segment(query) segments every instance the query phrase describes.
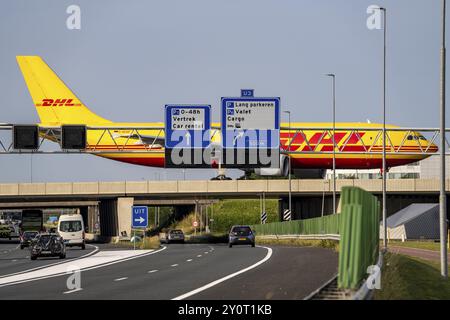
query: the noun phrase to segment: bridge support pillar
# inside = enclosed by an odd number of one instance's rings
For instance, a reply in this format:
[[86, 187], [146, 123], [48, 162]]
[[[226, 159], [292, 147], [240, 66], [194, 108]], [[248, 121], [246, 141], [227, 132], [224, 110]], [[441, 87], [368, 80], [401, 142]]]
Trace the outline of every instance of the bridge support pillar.
[[127, 236], [131, 236], [131, 208], [134, 202], [134, 197], [120, 197], [116, 199], [106, 199], [100, 201], [99, 211], [100, 229], [100, 235], [105, 239], [103, 240], [108, 240], [108, 238], [120, 236], [123, 234]]
[[99, 229], [99, 207], [97, 206], [88, 206], [88, 232], [94, 234], [98, 234], [100, 230]]
[[117, 208], [118, 226], [118, 230], [117, 235], [125, 235], [131, 237], [131, 223], [132, 225], [131, 219], [132, 207], [134, 203], [134, 197], [122, 197], [117, 199]]
[[100, 234], [102, 238], [106, 241], [112, 237], [117, 236], [118, 223], [117, 222], [117, 200], [111, 199], [105, 199], [100, 201], [99, 210], [100, 230]]

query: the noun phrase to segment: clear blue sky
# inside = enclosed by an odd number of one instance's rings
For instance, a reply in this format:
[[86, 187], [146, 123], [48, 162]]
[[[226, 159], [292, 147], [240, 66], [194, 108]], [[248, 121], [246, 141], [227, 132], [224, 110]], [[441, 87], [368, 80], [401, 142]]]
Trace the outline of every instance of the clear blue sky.
[[[49, 1], [2, 0], [0, 4], [0, 122], [17, 123], [33, 123], [39, 121], [27, 89], [15, 60], [15, 55], [40, 55], [94, 112], [114, 121], [163, 121], [163, 106], [168, 103], [207, 103], [213, 106], [214, 120], [219, 120], [219, 97], [238, 95], [241, 88], [254, 88], [257, 96], [279, 96], [282, 100], [282, 108], [291, 110], [294, 121], [331, 121], [331, 83], [323, 74], [332, 72], [337, 74], [337, 121], [381, 122], [382, 92], [382, 30], [369, 31], [366, 26], [366, 8], [373, 3], [388, 8], [388, 47], [387, 122], [401, 126], [438, 127], [439, 119], [440, 0], [396, 0], [382, 1], [350, 0], [211, 0]], [[183, 177], [181, 171], [134, 166], [89, 156], [33, 155], [33, 181], [137, 180], [161, 178], [174, 179]], [[30, 182], [30, 155], [20, 156], [0, 156], [0, 182]], [[66, 25], [66, 9], [71, 3], [81, 6], [81, 30], [67, 30]], [[203, 171], [187, 170], [187, 178], [210, 177], [216, 174], [213, 170]]]

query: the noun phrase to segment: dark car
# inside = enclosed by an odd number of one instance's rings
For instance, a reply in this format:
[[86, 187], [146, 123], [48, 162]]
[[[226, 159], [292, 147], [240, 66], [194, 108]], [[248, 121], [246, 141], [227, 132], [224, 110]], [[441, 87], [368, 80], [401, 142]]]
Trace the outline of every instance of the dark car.
[[178, 229], [174, 229], [176, 230], [170, 230], [166, 233], [165, 242], [167, 243], [171, 243], [175, 242], [184, 243], [184, 239], [185, 240], [183, 231]]
[[20, 249], [24, 249], [24, 247], [29, 247], [31, 243], [31, 241], [40, 233], [37, 231], [24, 231], [20, 236]]
[[234, 245], [248, 244], [252, 246], [253, 247], [255, 247], [255, 235], [253, 231], [251, 230], [250, 226], [242, 225], [238, 225], [240, 226], [233, 226], [230, 231], [229, 236], [229, 246], [230, 248]]
[[66, 257], [66, 248], [63, 239], [57, 234], [43, 233], [36, 236], [32, 241], [30, 245], [31, 252], [30, 256], [31, 260], [35, 260], [41, 256], [53, 256], [53, 257], [57, 256], [62, 259]]

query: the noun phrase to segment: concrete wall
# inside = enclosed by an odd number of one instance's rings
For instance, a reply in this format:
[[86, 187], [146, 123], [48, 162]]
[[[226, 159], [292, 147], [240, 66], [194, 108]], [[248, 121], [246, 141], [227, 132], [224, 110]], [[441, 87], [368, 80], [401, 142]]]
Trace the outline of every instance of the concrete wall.
[[130, 197], [121, 197], [114, 199], [102, 200], [99, 207], [100, 229], [100, 235], [104, 237], [113, 237], [120, 236], [124, 231], [127, 236], [131, 236], [131, 208], [134, 202], [134, 198]]
[[131, 217], [132, 207], [134, 202], [134, 198], [130, 197], [124, 198], [125, 197], [121, 197], [117, 199], [117, 208], [118, 230], [118, 235], [122, 235], [124, 231], [127, 236], [131, 236]]

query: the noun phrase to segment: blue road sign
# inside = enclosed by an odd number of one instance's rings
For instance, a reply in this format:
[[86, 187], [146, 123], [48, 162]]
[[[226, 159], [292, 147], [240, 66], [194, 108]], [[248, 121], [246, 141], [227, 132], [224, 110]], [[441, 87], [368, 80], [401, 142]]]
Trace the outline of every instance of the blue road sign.
[[206, 148], [210, 143], [210, 129], [211, 125], [210, 116], [211, 105], [165, 105], [165, 148]]
[[253, 90], [245, 89], [241, 93], [246, 96], [234, 98], [230, 97], [221, 99], [222, 115], [221, 126], [223, 148], [238, 148], [253, 149], [260, 148], [275, 149], [279, 148], [280, 116], [280, 98], [261, 98], [249, 96], [253, 94]]
[[148, 225], [148, 207], [144, 206], [133, 206], [132, 209], [132, 228], [146, 228]]
[[254, 89], [241, 89], [241, 97], [253, 97], [254, 95]]

